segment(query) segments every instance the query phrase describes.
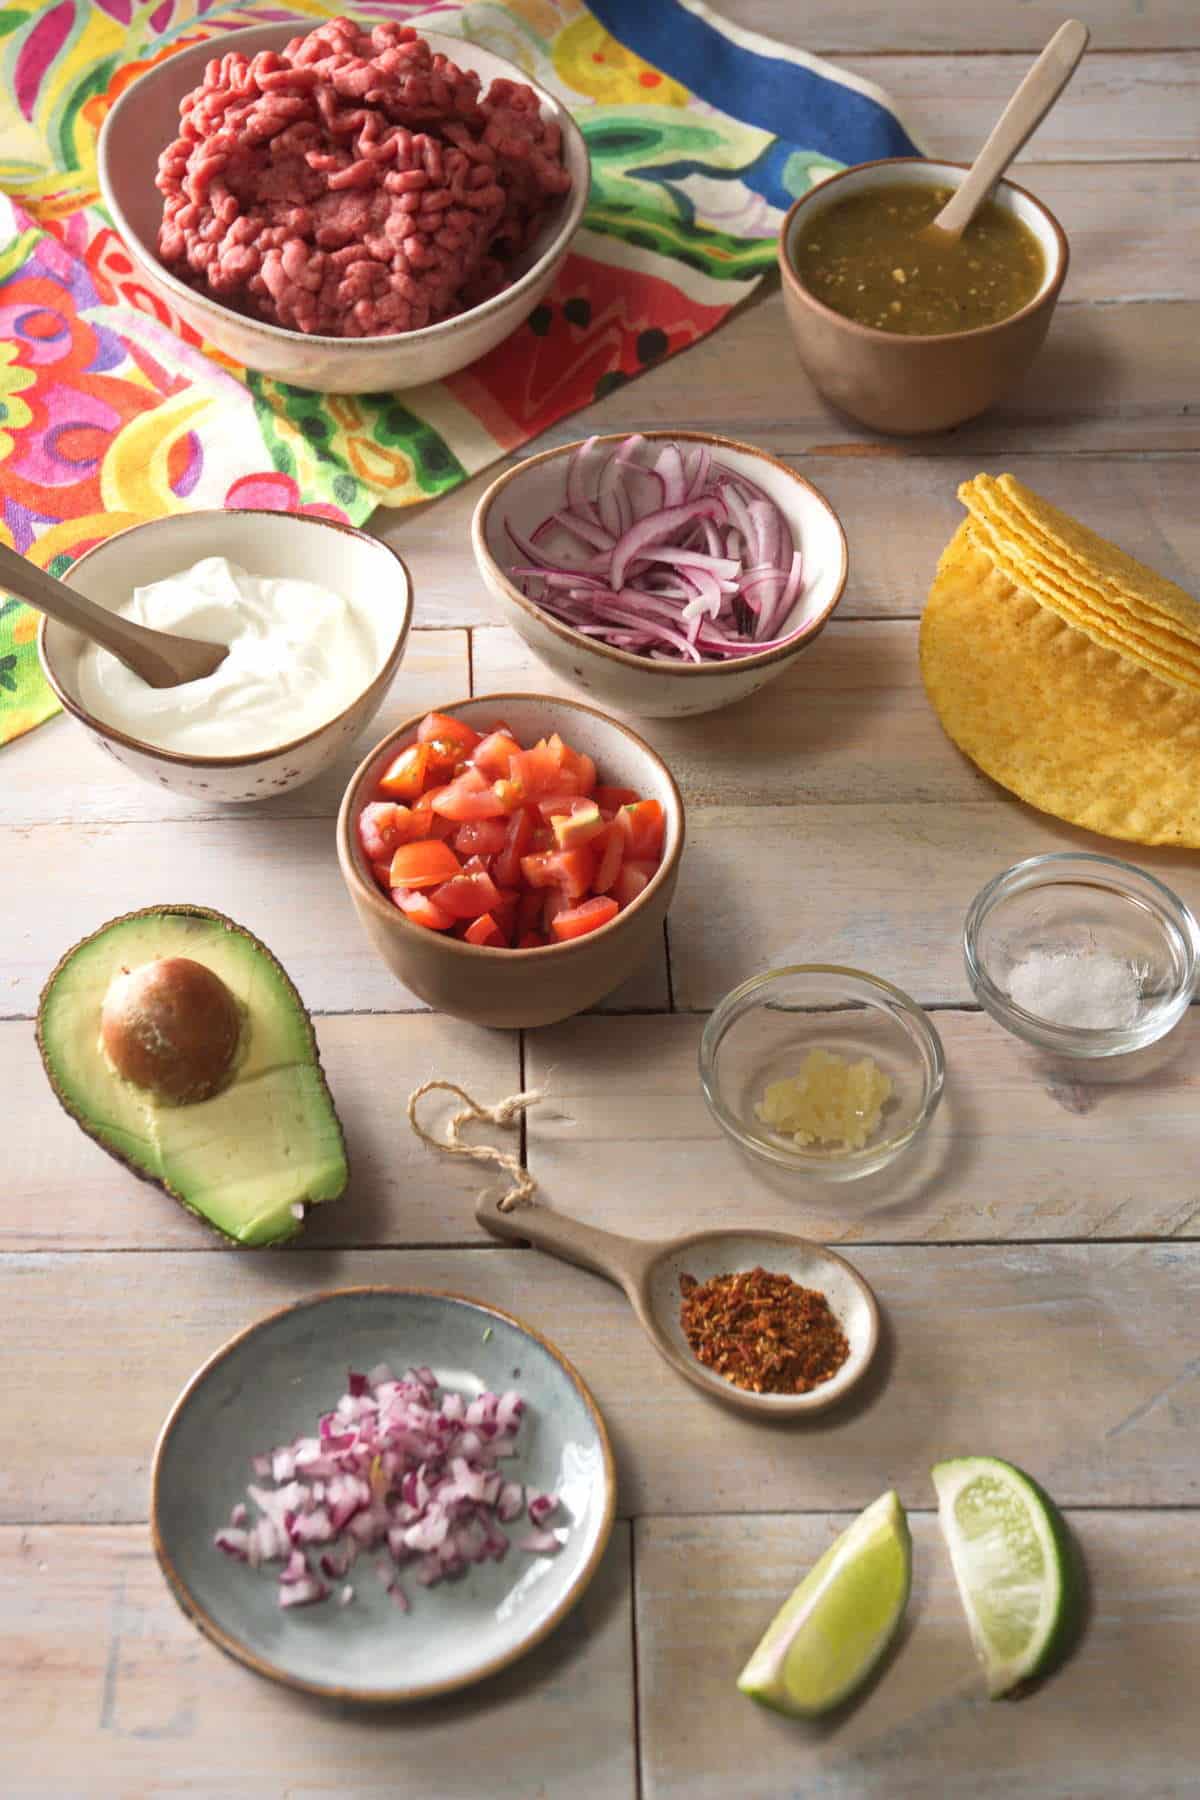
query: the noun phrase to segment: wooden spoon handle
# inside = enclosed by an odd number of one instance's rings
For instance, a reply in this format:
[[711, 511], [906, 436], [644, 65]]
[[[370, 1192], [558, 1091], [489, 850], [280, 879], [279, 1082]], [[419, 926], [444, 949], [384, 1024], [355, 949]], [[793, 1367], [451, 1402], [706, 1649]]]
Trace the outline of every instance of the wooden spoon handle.
[[1011, 99], [957, 191], [932, 223], [938, 230], [960, 236], [1007, 167], [1049, 111], [1072, 76], [1088, 44], [1090, 32], [1080, 20], [1065, 21], [1046, 46]]
[[527, 1241], [545, 1252], [601, 1275], [630, 1292], [659, 1248], [654, 1244], [602, 1230], [540, 1206], [528, 1205], [504, 1212], [493, 1197], [482, 1196], [476, 1206], [477, 1221], [495, 1236], [511, 1241]]
[[[163, 654], [158, 641], [163, 635], [119, 617], [41, 569], [15, 551], [0, 544], [0, 583], [43, 613], [103, 646], [155, 689], [177, 685], [181, 678], [178, 667]], [[186, 656], [188, 647], [197, 648], [193, 640], [178, 640]]]

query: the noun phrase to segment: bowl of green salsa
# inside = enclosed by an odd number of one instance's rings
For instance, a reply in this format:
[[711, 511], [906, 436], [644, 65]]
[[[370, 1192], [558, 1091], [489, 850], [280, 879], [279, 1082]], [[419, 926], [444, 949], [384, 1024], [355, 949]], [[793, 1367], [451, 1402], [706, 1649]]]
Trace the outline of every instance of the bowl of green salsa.
[[904, 434], [943, 430], [985, 411], [1021, 379], [1044, 339], [1069, 264], [1067, 240], [1055, 217], [1025, 189], [1003, 180], [957, 243], [928, 242], [922, 235], [962, 179], [964, 167], [909, 158], [857, 165], [821, 182], [793, 204], [781, 228], [779, 255], [789, 322], [801, 361], [818, 390], [843, 412], [880, 431]]

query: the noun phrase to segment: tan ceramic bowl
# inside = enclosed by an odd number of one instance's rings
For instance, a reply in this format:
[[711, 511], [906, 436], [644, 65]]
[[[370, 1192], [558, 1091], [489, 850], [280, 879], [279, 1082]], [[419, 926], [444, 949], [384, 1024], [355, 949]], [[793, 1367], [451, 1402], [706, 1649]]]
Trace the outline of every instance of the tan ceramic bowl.
[[[682, 717], [710, 712], [743, 700], [783, 673], [820, 633], [841, 598], [848, 573], [847, 545], [839, 518], [823, 495], [797, 472], [755, 447], [709, 434], [661, 430], [643, 433], [648, 440], [709, 446], [716, 458], [757, 483], [781, 509], [805, 558], [801, 591], [782, 630], [797, 634], [785, 645], [741, 658], [695, 664], [659, 661], [600, 643], [562, 623], [527, 598], [507, 573], [509, 566], [523, 560], [506, 534], [506, 519], [527, 536], [564, 500], [567, 461], [579, 444], [573, 443], [529, 457], [496, 479], [479, 500], [472, 522], [472, 543], [479, 572], [502, 617], [558, 676], [579, 686], [595, 701], [623, 712], [650, 717]], [[624, 433], [597, 438], [600, 445], [621, 443]]]
[[1004, 180], [993, 195], [1000, 208], [1013, 214], [1035, 234], [1044, 255], [1045, 273], [1040, 290], [1024, 308], [996, 324], [955, 334], [902, 336], [848, 320], [816, 299], [796, 274], [794, 250], [801, 233], [811, 231], [828, 205], [869, 188], [910, 182], [954, 188], [964, 179], [963, 165], [904, 158], [860, 164], [831, 177], [794, 202], [782, 223], [778, 249], [788, 319], [801, 361], [817, 389], [841, 411], [879, 432], [919, 435], [947, 429], [982, 413], [1018, 383], [1043, 342], [1068, 269], [1069, 251], [1065, 233], [1050, 211], [1023, 188]]
[[416, 331], [366, 339], [348, 339], [297, 332], [244, 316], [184, 283], [164, 268], [155, 252], [163, 202], [154, 184], [159, 152], [178, 135], [179, 100], [201, 81], [206, 63], [232, 49], [249, 55], [283, 46], [320, 22], [316, 18], [241, 30], [216, 36], [150, 67], [126, 91], [105, 119], [97, 147], [98, 178], [105, 205], [138, 271], [176, 313], [218, 349], [246, 367], [287, 382], [334, 393], [381, 392], [408, 388], [458, 372], [498, 345], [523, 323], [553, 281], [582, 217], [591, 179], [585, 140], [566, 108], [513, 64], [466, 39], [421, 29], [431, 46], [488, 83], [496, 76], [528, 84], [537, 93], [543, 117], [555, 119], [563, 134], [563, 158], [573, 177], [572, 189], [549, 211], [535, 240], [514, 265], [514, 281], [500, 293], [460, 315]]
[[667, 818], [662, 864], [641, 895], [606, 926], [573, 941], [525, 950], [479, 947], [411, 923], [378, 889], [360, 849], [356, 823], [387, 763], [412, 739], [422, 714], [417, 714], [389, 734], [361, 763], [345, 791], [337, 823], [338, 861], [353, 904], [372, 944], [399, 980], [434, 1009], [485, 1026], [513, 1028], [550, 1024], [588, 1008], [631, 976], [661, 947], [663, 923], [675, 888], [684, 841], [684, 809], [680, 792], [664, 761], [632, 730], [590, 707], [569, 700], [529, 694], [498, 694], [454, 702], [438, 708], [484, 732], [503, 719], [524, 744], [559, 730], [569, 744], [593, 757], [603, 783], [634, 788], [642, 797], [659, 799]]
[[378, 711], [402, 659], [412, 615], [412, 587], [407, 569], [399, 556], [380, 540], [339, 522], [312, 515], [248, 509], [179, 512], [120, 531], [77, 558], [63, 579], [102, 607], [118, 608], [135, 588], [174, 575], [208, 556], [225, 556], [254, 575], [311, 580], [355, 602], [374, 638], [376, 673], [355, 700], [325, 724], [299, 738], [247, 754], [209, 756], [158, 749], [102, 721], [78, 698], [78, 664], [89, 642], [81, 634], [43, 616], [37, 644], [44, 674], [63, 706], [107, 753], [135, 774], [177, 794], [203, 802], [237, 803], [264, 800], [315, 778], [355, 741]]

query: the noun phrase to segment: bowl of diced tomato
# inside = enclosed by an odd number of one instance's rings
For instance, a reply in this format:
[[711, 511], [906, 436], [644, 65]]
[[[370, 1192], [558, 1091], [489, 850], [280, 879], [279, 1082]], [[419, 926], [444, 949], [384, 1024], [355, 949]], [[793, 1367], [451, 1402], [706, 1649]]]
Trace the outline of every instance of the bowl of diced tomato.
[[484, 1025], [513, 1028], [551, 1023], [589, 1007], [623, 982], [660, 950], [662, 926], [674, 890], [684, 839], [683, 800], [666, 764], [635, 731], [593, 708], [564, 698], [506, 693], [460, 701], [404, 722], [363, 760], [345, 792], [338, 821], [339, 862], [354, 907], [375, 949], [405, 986], [436, 1009]]

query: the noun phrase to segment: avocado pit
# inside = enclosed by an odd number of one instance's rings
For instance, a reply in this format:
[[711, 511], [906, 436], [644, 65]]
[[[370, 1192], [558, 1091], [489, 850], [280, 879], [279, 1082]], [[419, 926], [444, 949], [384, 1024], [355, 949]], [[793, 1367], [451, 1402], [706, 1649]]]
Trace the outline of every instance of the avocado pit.
[[212, 969], [190, 958], [172, 955], [118, 971], [109, 984], [101, 1006], [100, 1039], [105, 1056], [119, 1076], [151, 1094], [158, 1101], [178, 1105], [200, 1102], [219, 1092], [231, 1078], [242, 1029], [238, 1005], [228, 987]]

